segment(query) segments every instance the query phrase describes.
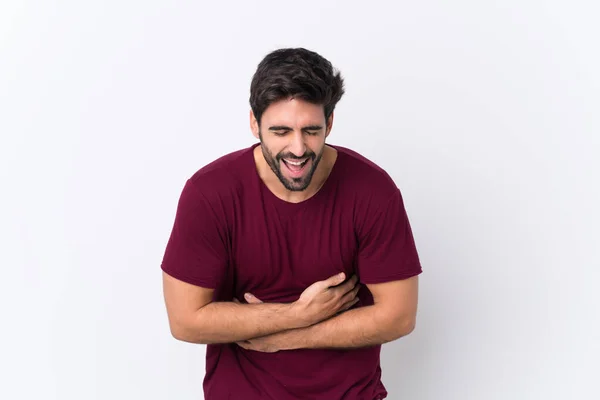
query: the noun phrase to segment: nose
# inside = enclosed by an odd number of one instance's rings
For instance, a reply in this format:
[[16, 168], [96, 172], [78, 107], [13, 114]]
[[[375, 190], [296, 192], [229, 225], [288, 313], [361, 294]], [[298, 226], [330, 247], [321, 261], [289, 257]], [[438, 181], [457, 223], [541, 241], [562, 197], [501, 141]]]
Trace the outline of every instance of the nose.
[[291, 142], [289, 146], [289, 149], [291, 153], [298, 157], [300, 157], [304, 155], [306, 151], [306, 146], [304, 140], [304, 135], [300, 132], [294, 132], [292, 136], [291, 137]]

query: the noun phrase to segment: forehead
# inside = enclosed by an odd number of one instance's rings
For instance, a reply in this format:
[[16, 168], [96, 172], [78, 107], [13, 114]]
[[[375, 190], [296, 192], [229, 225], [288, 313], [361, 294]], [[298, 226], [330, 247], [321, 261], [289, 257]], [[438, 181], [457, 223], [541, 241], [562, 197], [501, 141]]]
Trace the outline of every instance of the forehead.
[[300, 99], [288, 98], [272, 103], [265, 111], [262, 116], [261, 121], [262, 125], [285, 125], [293, 127], [307, 125], [323, 124], [325, 118], [323, 105], [315, 104]]

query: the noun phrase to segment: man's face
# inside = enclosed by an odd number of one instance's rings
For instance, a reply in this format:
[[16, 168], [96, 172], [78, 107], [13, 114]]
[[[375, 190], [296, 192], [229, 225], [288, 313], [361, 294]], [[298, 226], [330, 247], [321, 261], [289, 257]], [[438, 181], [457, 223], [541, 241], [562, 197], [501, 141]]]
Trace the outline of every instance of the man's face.
[[262, 116], [260, 127], [252, 115], [251, 124], [254, 134], [260, 139], [263, 156], [272, 170], [287, 190], [294, 191], [303, 191], [308, 187], [325, 149], [325, 140], [331, 128], [332, 116], [329, 120], [329, 124], [326, 124], [323, 106], [314, 104], [298, 99], [285, 99], [272, 104], [266, 109]]

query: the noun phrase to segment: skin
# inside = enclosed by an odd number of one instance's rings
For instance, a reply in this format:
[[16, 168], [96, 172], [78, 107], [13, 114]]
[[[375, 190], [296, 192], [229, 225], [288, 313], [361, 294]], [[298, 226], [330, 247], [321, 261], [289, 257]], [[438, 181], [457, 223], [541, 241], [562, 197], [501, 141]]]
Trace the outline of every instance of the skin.
[[187, 342], [203, 344], [233, 343], [278, 332], [310, 326], [348, 309], [357, 302], [356, 295], [360, 287], [355, 276], [347, 280], [344, 274], [335, 275], [326, 280], [317, 282], [307, 288], [296, 302], [285, 304], [240, 304], [234, 301], [228, 302], [212, 302], [214, 290], [200, 287], [183, 282], [163, 272], [163, 289], [171, 332], [176, 339]]
[[[237, 344], [248, 350], [264, 352], [276, 352], [282, 350], [292, 350], [306, 348], [356, 348], [372, 346], [387, 343], [407, 335], [414, 330], [416, 317], [418, 293], [418, 276], [409, 279], [389, 282], [367, 286], [374, 296], [374, 305], [355, 309], [347, 311], [323, 322], [304, 328], [279, 332], [274, 334], [239, 342]], [[261, 304], [261, 300], [250, 294], [246, 294], [245, 299], [252, 304]]]
[[[254, 136], [261, 141], [261, 146], [256, 147], [254, 155], [258, 173], [265, 184], [276, 196], [288, 202], [297, 203], [305, 200], [316, 194], [329, 175], [337, 157], [336, 150], [326, 145], [325, 140], [329, 135], [333, 126], [333, 114], [326, 120], [322, 106], [295, 99], [285, 99], [270, 105], [262, 115], [260, 124], [251, 110], [250, 115], [250, 127]], [[286, 158], [301, 159], [310, 158], [305, 172], [301, 179], [294, 181], [282, 160]]]
[[[374, 305], [346, 311], [357, 302], [356, 296], [359, 286], [355, 276], [343, 283], [345, 277], [336, 276], [316, 283], [307, 288], [296, 302], [289, 304], [266, 304], [250, 294], [246, 295], [247, 305], [235, 300], [231, 302], [212, 302], [213, 290], [188, 284], [163, 273], [163, 288], [172, 335], [179, 340], [196, 343], [235, 343], [248, 350], [267, 352], [303, 348], [354, 348], [381, 344], [395, 340], [412, 332], [415, 326], [418, 292], [418, 277], [403, 280], [367, 285], [374, 298]], [[262, 115], [260, 123], [250, 111], [250, 127], [255, 137], [261, 140], [261, 145], [256, 148], [254, 154], [257, 171], [264, 183], [278, 198], [293, 203], [302, 202], [316, 194], [326, 180], [337, 158], [337, 151], [324, 143], [333, 126], [333, 114], [326, 119], [321, 105], [312, 104], [302, 100], [290, 98], [271, 104]], [[308, 163], [301, 176], [294, 176], [283, 163], [286, 159], [295, 161], [308, 159]]]

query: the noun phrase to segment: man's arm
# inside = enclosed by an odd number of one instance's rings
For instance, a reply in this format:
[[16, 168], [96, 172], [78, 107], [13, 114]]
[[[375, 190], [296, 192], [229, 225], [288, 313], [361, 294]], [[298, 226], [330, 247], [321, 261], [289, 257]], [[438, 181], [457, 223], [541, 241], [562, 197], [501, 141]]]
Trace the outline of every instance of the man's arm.
[[418, 275], [408, 279], [377, 284], [367, 285], [374, 298], [374, 305], [351, 310], [317, 324], [304, 328], [291, 330], [259, 338], [238, 342], [240, 346], [250, 350], [269, 352], [307, 348], [356, 348], [377, 345], [393, 341], [412, 332], [415, 326], [418, 296]]
[[212, 302], [214, 290], [200, 287], [179, 280], [163, 272], [163, 291], [172, 335], [177, 339], [188, 342], [205, 344], [230, 343], [267, 335], [282, 331], [310, 326], [352, 306], [356, 301], [356, 294], [358, 290], [357, 279], [353, 277], [344, 283], [345, 278], [344, 274], [338, 274], [324, 281], [317, 282], [305, 290], [296, 302], [289, 304], [237, 304], [233, 302]]

